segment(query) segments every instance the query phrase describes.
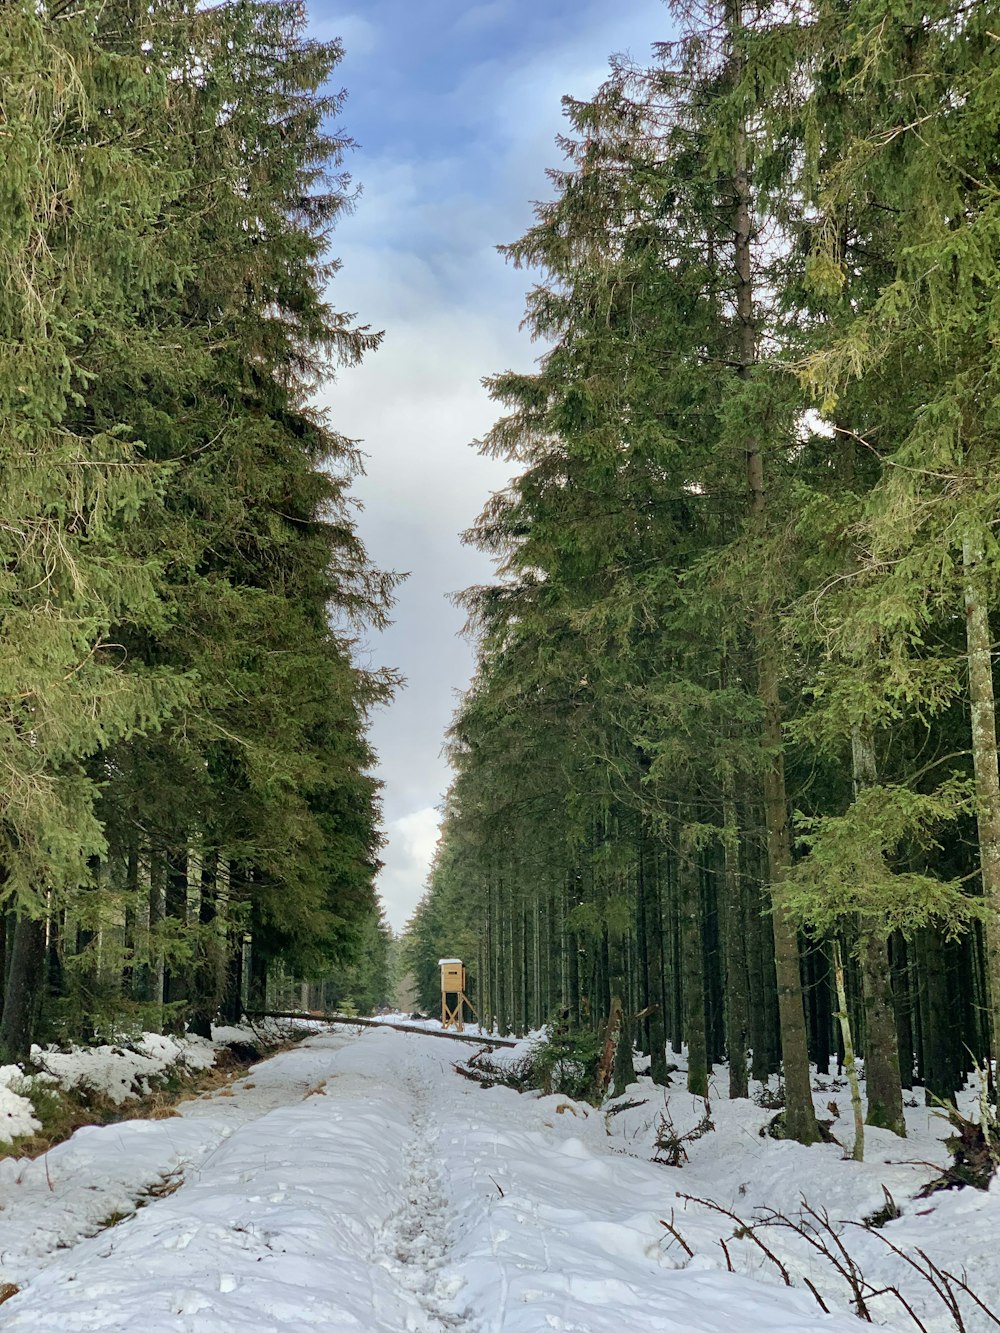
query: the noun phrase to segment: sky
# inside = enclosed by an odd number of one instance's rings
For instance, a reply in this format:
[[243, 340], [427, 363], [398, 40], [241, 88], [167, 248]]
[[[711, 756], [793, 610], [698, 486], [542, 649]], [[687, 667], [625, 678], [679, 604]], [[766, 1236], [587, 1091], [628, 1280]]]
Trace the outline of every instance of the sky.
[[359, 144], [348, 165], [362, 192], [353, 214], [338, 225], [332, 251], [343, 263], [330, 292], [334, 305], [384, 333], [383, 344], [361, 367], [342, 371], [322, 395], [335, 429], [362, 442], [367, 473], [355, 483], [359, 532], [376, 566], [406, 573], [389, 630], [370, 635], [362, 651], [365, 664], [393, 666], [407, 679], [392, 705], [375, 714], [371, 735], [379, 760], [386, 838], [379, 887], [390, 925], [402, 930], [424, 889], [450, 775], [442, 747], [451, 717], [473, 669], [473, 647], [460, 636], [464, 617], [448, 595], [492, 577], [488, 561], [459, 540], [493, 491], [507, 483], [512, 466], [480, 455], [475, 446], [499, 413], [481, 385], [483, 377], [508, 368], [528, 370], [542, 350], [518, 329], [531, 276], [508, 266], [495, 248], [522, 235], [532, 220], [531, 202], [551, 196], [544, 169], [561, 164], [554, 138], [563, 129], [561, 96], [586, 98], [601, 84], [613, 51], [645, 60], [652, 43], [668, 35], [668, 12], [661, 0], [378, 0], [352, 4], [310, 0], [310, 27], [315, 36], [342, 39], [346, 53], [334, 77], [349, 94], [338, 126]]

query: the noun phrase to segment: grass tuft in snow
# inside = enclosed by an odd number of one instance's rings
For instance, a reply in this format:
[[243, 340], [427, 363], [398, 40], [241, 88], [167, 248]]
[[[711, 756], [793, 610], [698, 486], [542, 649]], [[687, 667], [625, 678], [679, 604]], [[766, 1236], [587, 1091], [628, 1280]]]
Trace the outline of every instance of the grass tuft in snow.
[[863, 1218], [863, 1225], [869, 1229], [878, 1229], [884, 1226], [889, 1222], [899, 1219], [902, 1215], [902, 1211], [887, 1186], [883, 1184], [882, 1189], [885, 1201], [883, 1205]]

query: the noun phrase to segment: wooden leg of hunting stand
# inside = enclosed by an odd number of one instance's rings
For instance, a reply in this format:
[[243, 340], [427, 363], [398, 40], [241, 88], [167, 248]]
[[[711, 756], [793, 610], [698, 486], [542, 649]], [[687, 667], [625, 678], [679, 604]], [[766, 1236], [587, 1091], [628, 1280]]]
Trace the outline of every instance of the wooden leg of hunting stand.
[[453, 1028], [458, 1032], [462, 1032], [464, 1028], [463, 1019], [463, 1005], [465, 998], [463, 993], [442, 992], [442, 1029], [449, 1029]]

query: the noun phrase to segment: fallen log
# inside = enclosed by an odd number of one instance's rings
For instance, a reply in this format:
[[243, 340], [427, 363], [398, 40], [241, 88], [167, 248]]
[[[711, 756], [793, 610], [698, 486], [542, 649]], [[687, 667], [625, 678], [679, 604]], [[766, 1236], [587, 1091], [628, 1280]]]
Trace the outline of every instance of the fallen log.
[[416, 1024], [383, 1023], [376, 1019], [355, 1017], [337, 1014], [273, 1011], [248, 1011], [246, 1015], [249, 1019], [262, 1018], [298, 1019], [356, 1026], [375, 1027], [462, 1042], [492, 1046], [512, 1047], [518, 1044], [517, 1039], [476, 1035], [423, 1027]]

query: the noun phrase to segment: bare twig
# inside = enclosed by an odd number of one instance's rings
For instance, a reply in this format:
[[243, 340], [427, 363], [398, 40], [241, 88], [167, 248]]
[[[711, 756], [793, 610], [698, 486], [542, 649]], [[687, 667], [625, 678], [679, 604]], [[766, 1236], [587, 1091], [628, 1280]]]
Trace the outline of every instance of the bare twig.
[[808, 1277], [803, 1276], [803, 1281], [813, 1295], [820, 1307], [825, 1313], [829, 1314], [830, 1312], [828, 1307], [812, 1282]]
[[717, 1212], [731, 1219], [736, 1225], [735, 1238], [752, 1240], [779, 1271], [786, 1286], [791, 1287], [793, 1284], [786, 1268], [774, 1253], [757, 1236], [752, 1225], [747, 1223], [732, 1211], [715, 1202], [680, 1193], [678, 1197]]
[[676, 1227], [673, 1220], [674, 1216], [673, 1210], [671, 1210], [671, 1218], [670, 1222], [660, 1218], [660, 1223], [680, 1245], [687, 1255], [692, 1259], [694, 1258], [694, 1252]]
[[940, 1269], [944, 1278], [956, 1284], [983, 1312], [995, 1324], [1000, 1328], [1000, 1318], [986, 1306], [982, 1299], [969, 1287], [966, 1281], [949, 1272]]

